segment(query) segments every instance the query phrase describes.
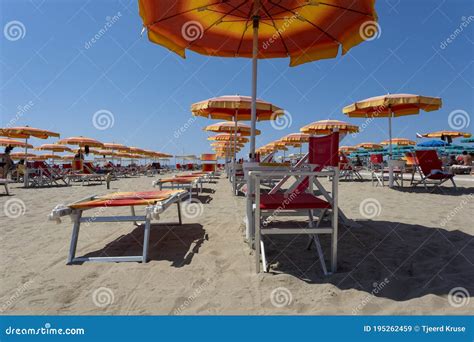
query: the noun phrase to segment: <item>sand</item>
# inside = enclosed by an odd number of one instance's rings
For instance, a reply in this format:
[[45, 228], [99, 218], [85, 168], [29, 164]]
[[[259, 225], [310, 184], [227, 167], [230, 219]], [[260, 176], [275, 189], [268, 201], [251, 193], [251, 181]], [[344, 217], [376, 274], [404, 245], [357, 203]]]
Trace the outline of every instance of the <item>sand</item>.
[[[339, 271], [333, 275], [324, 277], [314, 251], [306, 251], [306, 237], [274, 237], [267, 242], [268, 257], [272, 264], [270, 274], [256, 274], [253, 254], [244, 241], [244, 198], [232, 196], [229, 182], [223, 177], [208, 185], [199, 198], [203, 203], [197, 213], [188, 213], [183, 226], [154, 226], [151, 235], [150, 261], [146, 263], [90, 263], [68, 266], [66, 262], [72, 227], [69, 218], [64, 218], [60, 224], [46, 220], [49, 213], [57, 204], [66, 204], [89, 195], [117, 191], [150, 189], [153, 178], [144, 177], [115, 180], [110, 191], [104, 185], [25, 189], [16, 184], [11, 185], [12, 196], [0, 196], [0, 230], [1, 252], [0, 309], [3, 314], [35, 315], [54, 314], [74, 315], [91, 314], [136, 315], [309, 314], [401, 314], [473, 314], [474, 303], [474, 244], [473, 237], [474, 182], [461, 182], [457, 191], [448, 186], [442, 191], [423, 190], [394, 190], [371, 186], [370, 182], [340, 182], [340, 207], [348, 217], [357, 221], [361, 226], [348, 228], [341, 225], [339, 244]], [[77, 255], [140, 255], [143, 230], [128, 223], [108, 224], [95, 223], [81, 228]], [[161, 218], [162, 222], [176, 222], [176, 211], [172, 207]], [[323, 248], [327, 251], [329, 241], [322, 237]], [[11, 209], [19, 205], [25, 209], [17, 213]]]

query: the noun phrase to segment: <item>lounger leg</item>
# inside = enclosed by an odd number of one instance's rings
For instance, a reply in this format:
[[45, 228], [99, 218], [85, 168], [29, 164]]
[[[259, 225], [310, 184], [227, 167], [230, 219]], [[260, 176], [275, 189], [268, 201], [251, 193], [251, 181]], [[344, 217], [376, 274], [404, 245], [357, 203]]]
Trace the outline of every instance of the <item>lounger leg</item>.
[[179, 225], [182, 225], [182, 221], [181, 210], [180, 202], [175, 203], [177, 204], [178, 215]]
[[74, 220], [73, 229], [71, 240], [69, 253], [68, 257], [67, 264], [72, 264], [75, 257], [78, 239], [81, 220], [82, 215], [82, 211], [78, 211], [74, 216]]
[[328, 275], [327, 269], [325, 261], [324, 256], [318, 235], [314, 233], [312, 241], [313, 240], [314, 241], [319, 259], [323, 270], [324, 275]]
[[6, 184], [4, 184], [6, 193], [8, 196], [10, 195], [8, 185]]
[[451, 181], [453, 185], [454, 189], [457, 189], [456, 185], [453, 179], [454, 178], [450, 178]]
[[143, 251], [143, 256], [142, 262], [145, 263], [147, 262], [148, 252], [149, 244], [149, 240], [151, 227], [150, 222], [150, 218], [147, 217], [145, 224], [144, 232]]
[[[129, 207], [131, 208], [131, 212], [132, 216], [136, 216], [135, 210], [134, 206]], [[137, 222], [135, 221], [133, 222], [135, 226], [138, 226]]]
[[263, 240], [261, 240], [260, 243], [262, 263], [263, 272], [267, 273], [268, 271], [267, 266], [267, 262], [265, 253], [265, 249]]

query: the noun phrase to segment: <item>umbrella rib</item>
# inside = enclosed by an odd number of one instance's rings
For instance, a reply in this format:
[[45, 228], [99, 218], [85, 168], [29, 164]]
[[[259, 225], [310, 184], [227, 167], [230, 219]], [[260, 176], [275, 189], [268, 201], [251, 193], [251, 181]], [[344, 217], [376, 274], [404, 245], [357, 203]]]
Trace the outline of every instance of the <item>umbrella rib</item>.
[[271, 0], [269, 0], [269, 2], [281, 8], [286, 11], [291, 13], [295, 16], [299, 18], [301, 18], [308, 23], [319, 30], [324, 34], [326, 35], [334, 41], [342, 45], [342, 43], [341, 42], [326, 31], [320, 27], [304, 17], [300, 15], [296, 12], [294, 12], [294, 10], [287, 8], [284, 7], [279, 4], [273, 3], [273, 1]]
[[247, 18], [245, 28], [242, 33], [239, 43], [237, 47], [237, 50], [236, 55], [238, 55], [243, 42], [244, 37], [246, 32], [247, 32], [249, 26], [249, 22], [252, 14], [252, 12], [250, 11], [247, 16]]
[[[180, 16], [193, 11], [198, 10], [204, 6], [198, 6], [200, 7], [193, 8], [183, 12], [173, 14], [167, 17], [166, 17], [156, 20], [147, 26], [152, 26], [156, 24], [157, 23]], [[222, 2], [222, 0], [210, 4], [205, 6], [205, 7], [208, 7], [221, 4]]]
[[265, 5], [262, 5], [263, 10], [264, 10], [271, 21], [273, 26], [278, 34], [286, 51], [287, 57], [289, 54], [289, 50], [286, 43], [285, 42], [283, 38], [283, 37], [280, 32], [276, 26], [275, 22], [273, 18], [270, 14]]
[[353, 9], [337, 5], [321, 2], [319, 2], [319, 4], [324, 5], [330, 7], [338, 8], [339, 9], [348, 11], [352, 12], [366, 16], [372, 17], [373, 16], [369, 13], [367, 13]]

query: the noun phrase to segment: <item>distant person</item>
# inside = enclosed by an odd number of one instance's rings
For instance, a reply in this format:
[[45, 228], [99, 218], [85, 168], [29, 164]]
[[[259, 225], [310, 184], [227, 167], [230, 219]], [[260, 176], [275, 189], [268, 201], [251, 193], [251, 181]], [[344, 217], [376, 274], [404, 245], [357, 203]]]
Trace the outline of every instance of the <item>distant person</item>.
[[9, 145], [5, 148], [4, 154], [2, 159], [3, 159], [2, 165], [3, 169], [3, 177], [7, 178], [6, 177], [8, 173], [8, 172], [12, 170], [14, 166], [14, 163], [12, 159], [10, 154], [13, 149], [13, 146]]
[[463, 151], [462, 154], [462, 161], [463, 165], [468, 166], [472, 166], [472, 162], [473, 160], [472, 155], [467, 153], [467, 151]]
[[358, 167], [362, 167], [363, 166], [362, 161], [362, 159], [361, 161], [359, 154], [358, 156], [357, 154], [355, 163], [354, 165]]
[[75, 160], [81, 161], [84, 160], [84, 155], [82, 151], [82, 148], [79, 148], [77, 151], [77, 152], [74, 157], [74, 161]]
[[450, 166], [459, 164], [458, 163], [456, 159], [456, 156], [454, 155], [450, 155], [450, 158], [448, 164]]

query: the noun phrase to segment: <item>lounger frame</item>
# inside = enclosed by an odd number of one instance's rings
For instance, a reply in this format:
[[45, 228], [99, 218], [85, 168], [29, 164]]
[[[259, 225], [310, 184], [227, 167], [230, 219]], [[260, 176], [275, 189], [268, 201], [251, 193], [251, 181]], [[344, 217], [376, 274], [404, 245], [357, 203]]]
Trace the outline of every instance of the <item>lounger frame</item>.
[[[144, 215], [136, 215], [134, 206], [130, 206], [131, 210], [131, 215], [117, 216], [95, 216], [83, 217], [84, 211], [94, 209], [103, 208], [105, 207], [97, 207], [82, 209], [71, 208], [70, 206], [54, 208], [50, 216], [50, 220], [55, 220], [60, 221], [60, 217], [66, 216], [70, 216], [73, 223], [73, 227], [72, 234], [67, 262], [68, 265], [83, 262], [139, 262], [146, 263], [148, 260], [149, 241], [151, 228], [151, 220], [159, 220], [159, 215], [175, 203], [177, 205], [178, 217], [178, 221], [177, 225], [182, 225], [182, 221], [180, 203], [187, 194], [184, 192], [173, 194], [168, 198], [155, 204], [146, 206]], [[119, 222], [134, 222], [135, 226], [140, 226], [144, 228], [144, 235], [142, 255], [132, 256], [100, 257], [75, 257], [81, 223], [90, 223]], [[97, 196], [90, 196], [72, 204], [78, 204], [85, 201], [93, 200]], [[137, 223], [142, 222], [142, 224]]]

